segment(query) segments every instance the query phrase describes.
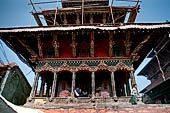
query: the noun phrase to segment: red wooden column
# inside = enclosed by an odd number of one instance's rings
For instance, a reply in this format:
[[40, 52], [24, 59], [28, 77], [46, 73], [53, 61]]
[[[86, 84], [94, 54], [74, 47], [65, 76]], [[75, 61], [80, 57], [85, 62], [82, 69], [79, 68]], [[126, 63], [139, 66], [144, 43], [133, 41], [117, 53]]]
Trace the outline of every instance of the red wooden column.
[[90, 53], [91, 57], [94, 57], [94, 32], [91, 32], [90, 35], [91, 42], [90, 43]]
[[116, 94], [115, 82], [114, 75], [114, 71], [112, 71], [111, 74], [111, 81], [112, 89], [112, 93], [113, 97], [117, 97]]
[[52, 87], [52, 91], [50, 99], [51, 101], [55, 96], [56, 87], [57, 79], [57, 72], [53, 72], [54, 74], [53, 83]]

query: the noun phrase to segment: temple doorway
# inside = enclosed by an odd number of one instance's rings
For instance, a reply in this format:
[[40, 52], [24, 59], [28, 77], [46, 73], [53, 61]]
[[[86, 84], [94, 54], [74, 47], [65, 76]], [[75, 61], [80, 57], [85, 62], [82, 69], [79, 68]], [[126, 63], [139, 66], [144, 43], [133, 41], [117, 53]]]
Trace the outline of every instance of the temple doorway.
[[91, 94], [92, 90], [91, 92], [91, 73], [87, 71], [83, 71], [81, 72], [77, 72], [76, 75], [76, 86], [75, 84], [76, 88], [81, 88], [82, 92], [84, 92], [84, 93], [86, 96], [90, 94]]
[[110, 72], [104, 71], [100, 71], [95, 73], [95, 78], [96, 92], [97, 96], [110, 97], [112, 96], [111, 80]]
[[63, 71], [65, 72], [59, 72], [58, 75], [57, 82], [57, 86], [55, 96], [62, 97], [67, 97], [71, 95], [71, 91], [72, 77], [72, 73], [67, 71]]
[[54, 76], [53, 72], [47, 71], [43, 71], [45, 72], [41, 72], [40, 75], [38, 84], [37, 89], [36, 96], [43, 97], [50, 97], [51, 96], [52, 86]]
[[129, 81], [129, 75], [127, 71], [116, 71], [115, 74], [115, 80], [116, 94], [118, 97], [125, 96], [130, 96], [130, 92]]

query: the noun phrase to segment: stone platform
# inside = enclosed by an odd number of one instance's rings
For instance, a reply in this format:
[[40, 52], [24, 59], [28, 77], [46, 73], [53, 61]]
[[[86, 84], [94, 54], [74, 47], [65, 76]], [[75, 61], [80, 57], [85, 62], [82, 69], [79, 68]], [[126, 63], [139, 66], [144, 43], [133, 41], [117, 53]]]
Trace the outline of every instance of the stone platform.
[[46, 98], [39, 98], [37, 101], [36, 99], [32, 102], [28, 102], [28, 103], [24, 105], [26, 107], [39, 109], [45, 113], [170, 113], [170, 105], [166, 104], [167, 105], [161, 104], [143, 104], [139, 98], [140, 101], [138, 101], [138, 105], [132, 105], [129, 101], [130, 98], [128, 97], [121, 98], [123, 97], [115, 99], [113, 98], [109, 98], [105, 99], [97, 98], [93, 99], [96, 101], [92, 102], [91, 102], [90, 98], [81, 98], [77, 99], [72, 102], [69, 102], [69, 98], [56, 98], [52, 100], [54, 101], [48, 101], [50, 100]]
[[73, 108], [69, 109], [39, 109], [45, 113], [170, 113], [170, 106], [168, 107], [161, 107], [157, 106], [153, 107], [151, 106], [147, 106], [149, 107], [133, 107], [129, 108], [115, 109], [105, 109], [107, 108], [103, 109], [105, 108], [101, 109], [77, 109]]

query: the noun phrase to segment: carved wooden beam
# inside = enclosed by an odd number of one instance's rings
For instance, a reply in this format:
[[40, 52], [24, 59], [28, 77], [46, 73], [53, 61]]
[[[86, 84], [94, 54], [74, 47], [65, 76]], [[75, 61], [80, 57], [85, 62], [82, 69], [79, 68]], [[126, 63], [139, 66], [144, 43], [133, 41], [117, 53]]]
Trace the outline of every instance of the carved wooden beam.
[[91, 34], [90, 38], [91, 36], [91, 40], [90, 47], [91, 47], [90, 50], [91, 57], [94, 57], [94, 32], [91, 32], [90, 36]]
[[77, 12], [76, 17], [77, 15], [76, 24], [80, 24], [80, 17], [78, 13]]
[[42, 59], [43, 57], [42, 44], [41, 42], [40, 35], [37, 35], [37, 38], [36, 36], [38, 43], [39, 55]]
[[65, 13], [64, 16], [64, 24], [67, 24], [67, 18]]
[[94, 14], [90, 13], [90, 24], [93, 24], [93, 15]]
[[148, 37], [147, 35], [145, 39], [144, 37], [144, 40], [140, 43], [138, 45], [134, 50], [132, 53], [138, 53], [143, 47], [146, 42], [148, 42], [148, 41], [151, 37], [151, 35], [148, 35]]
[[107, 23], [106, 22], [106, 13], [103, 13], [103, 24]]
[[113, 38], [113, 32], [110, 32], [109, 35], [109, 56], [112, 57], [113, 55], [113, 47], [114, 43]]
[[124, 42], [126, 49], [126, 56], [129, 56], [130, 52], [130, 48], [132, 43], [130, 40], [130, 32], [127, 32], [126, 35], [126, 41], [124, 41]]
[[55, 56], [58, 57], [59, 57], [59, 43], [57, 38], [57, 34], [53, 34], [53, 40], [52, 44], [55, 50]]
[[27, 45], [21, 40], [17, 37], [18, 38], [16, 38], [21, 45], [26, 48], [27, 51], [33, 56], [39, 56], [35, 53], [37, 52], [35, 52], [30, 48], [31, 47]]
[[71, 43], [72, 51], [72, 56], [75, 57], [76, 57], [76, 49], [77, 43], [75, 41], [75, 37], [76, 35], [73, 31], [72, 36], [72, 45]]
[[82, 12], [81, 15], [82, 13], [82, 26], [84, 23], [84, 0], [82, 0], [82, 4], [81, 8]]

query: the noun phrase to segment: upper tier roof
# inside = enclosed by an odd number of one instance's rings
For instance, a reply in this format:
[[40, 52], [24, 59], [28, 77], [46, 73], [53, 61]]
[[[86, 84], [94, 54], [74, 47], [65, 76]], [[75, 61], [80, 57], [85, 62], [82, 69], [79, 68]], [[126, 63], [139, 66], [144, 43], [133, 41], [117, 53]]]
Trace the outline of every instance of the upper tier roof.
[[[113, 6], [114, 0], [111, 1], [107, 0], [62, 0], [60, 1], [44, 2], [37, 2], [29, 4], [32, 5], [34, 10], [32, 13], [36, 21], [39, 26], [53, 26], [72, 25], [87, 25], [106, 24], [125, 23], [134, 23], [137, 15], [139, 12], [140, 6], [139, 4], [140, 0], [132, 1], [137, 3], [133, 5], [118, 6], [118, 5]], [[42, 9], [39, 11], [35, 9], [35, 5], [38, 4], [54, 3], [57, 2], [57, 7], [52, 9]], [[122, 0], [124, 1], [128, 1], [129, 3], [129, 0]], [[60, 5], [59, 6], [59, 2], [62, 4]], [[127, 22], [126, 20], [127, 17]], [[110, 5], [109, 3], [110, 1]], [[45, 23], [44, 21], [45, 19]]]
[[85, 6], [105, 6], [109, 5], [109, 0], [62, 0], [62, 6], [63, 8], [70, 7], [75, 7], [83, 5], [82, 4], [83, 2]]

